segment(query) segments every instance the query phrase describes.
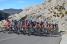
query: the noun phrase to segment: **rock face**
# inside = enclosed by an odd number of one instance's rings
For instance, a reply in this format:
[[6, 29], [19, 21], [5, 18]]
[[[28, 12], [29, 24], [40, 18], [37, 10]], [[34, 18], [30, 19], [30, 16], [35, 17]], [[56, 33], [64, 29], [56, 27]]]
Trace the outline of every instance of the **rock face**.
[[9, 16], [13, 18], [11, 19], [17, 19], [18, 20], [27, 15], [27, 18], [26, 19], [34, 20], [38, 21], [41, 20], [39, 21], [44, 21], [46, 18], [48, 22], [51, 23], [57, 23], [59, 27], [59, 32], [60, 30], [63, 31], [67, 31], [67, 0], [46, 0], [46, 2], [39, 5], [38, 5], [31, 7], [28, 8], [23, 10], [23, 11], [18, 14], [13, 15], [15, 16]]

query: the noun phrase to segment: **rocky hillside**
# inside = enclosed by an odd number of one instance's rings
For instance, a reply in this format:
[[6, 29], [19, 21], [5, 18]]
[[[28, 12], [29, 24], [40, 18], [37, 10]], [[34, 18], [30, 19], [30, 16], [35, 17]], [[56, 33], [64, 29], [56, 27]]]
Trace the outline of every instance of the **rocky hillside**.
[[38, 21], [44, 21], [46, 18], [48, 22], [51, 23], [57, 23], [59, 27], [59, 31], [62, 30], [63, 31], [67, 31], [67, 0], [46, 0], [46, 2], [39, 5], [38, 5], [31, 7], [28, 8], [23, 10], [23, 11], [18, 14], [17, 14], [10, 16], [13, 20], [14, 19], [18, 20], [25, 16], [27, 16], [26, 20], [27, 19], [32, 20], [30, 19]]

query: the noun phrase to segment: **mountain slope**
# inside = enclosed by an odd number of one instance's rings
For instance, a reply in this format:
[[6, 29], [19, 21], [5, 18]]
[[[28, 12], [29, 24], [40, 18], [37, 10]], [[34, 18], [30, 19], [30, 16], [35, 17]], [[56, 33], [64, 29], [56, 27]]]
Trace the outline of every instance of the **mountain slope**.
[[12, 15], [13, 14], [19, 13], [23, 10], [21, 9], [5, 9], [1, 11], [4, 11], [2, 12], [8, 13]]
[[7, 16], [11, 15], [2, 11], [0, 11], [0, 21], [5, 19], [9, 17]]

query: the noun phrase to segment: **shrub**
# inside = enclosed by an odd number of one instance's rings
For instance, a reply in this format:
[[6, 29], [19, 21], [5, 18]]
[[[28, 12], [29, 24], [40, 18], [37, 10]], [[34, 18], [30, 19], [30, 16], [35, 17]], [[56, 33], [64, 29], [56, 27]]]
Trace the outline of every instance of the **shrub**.
[[67, 11], [65, 11], [65, 14], [67, 14]]

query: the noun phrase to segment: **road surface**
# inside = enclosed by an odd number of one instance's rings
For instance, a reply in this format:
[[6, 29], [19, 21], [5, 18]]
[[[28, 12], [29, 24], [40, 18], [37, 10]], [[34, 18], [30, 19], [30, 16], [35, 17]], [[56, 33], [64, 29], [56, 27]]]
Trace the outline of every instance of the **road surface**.
[[30, 35], [32, 36], [23, 35], [11, 34], [4, 33], [0, 33], [0, 44], [60, 44], [61, 38], [62, 37], [45, 37], [43, 36], [44, 37], [36, 36]]

